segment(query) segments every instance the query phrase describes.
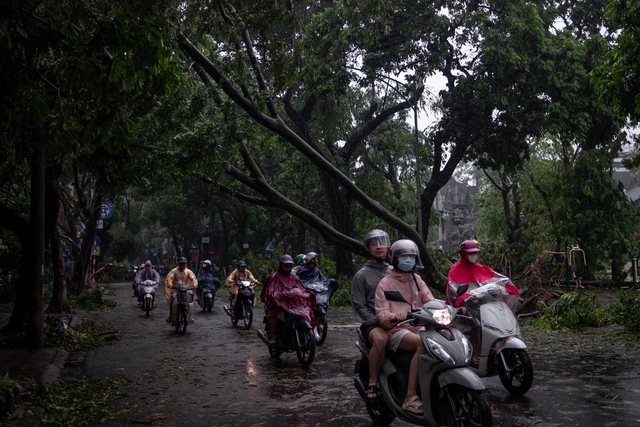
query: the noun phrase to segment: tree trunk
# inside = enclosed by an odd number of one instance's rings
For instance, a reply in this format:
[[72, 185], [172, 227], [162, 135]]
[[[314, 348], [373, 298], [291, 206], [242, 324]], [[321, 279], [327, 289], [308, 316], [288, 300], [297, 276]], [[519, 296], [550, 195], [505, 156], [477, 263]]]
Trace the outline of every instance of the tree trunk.
[[50, 249], [51, 256], [53, 267], [53, 287], [52, 296], [46, 311], [48, 313], [57, 313], [70, 312], [70, 308], [67, 296], [67, 275], [65, 270], [63, 253], [60, 236], [58, 228], [58, 218], [61, 206], [58, 188], [58, 175], [57, 168], [49, 167], [46, 172], [46, 199], [45, 203], [46, 211], [45, 227]]
[[31, 249], [30, 260], [33, 273], [27, 287], [28, 308], [26, 334], [26, 346], [32, 348], [42, 348], [44, 344], [44, 321], [43, 302], [44, 256], [45, 188], [45, 149], [40, 144], [40, 138], [36, 135], [35, 140], [31, 172], [31, 196], [30, 209]]
[[100, 214], [100, 207], [102, 198], [101, 194], [96, 187], [98, 186], [94, 184], [94, 196], [88, 209], [88, 214], [85, 221], [85, 229], [83, 235], [82, 242], [78, 257], [75, 263], [74, 274], [73, 278], [75, 283], [78, 284], [77, 291], [78, 295], [85, 289], [89, 271], [91, 267], [91, 254], [93, 246], [93, 238], [95, 234], [97, 222]]

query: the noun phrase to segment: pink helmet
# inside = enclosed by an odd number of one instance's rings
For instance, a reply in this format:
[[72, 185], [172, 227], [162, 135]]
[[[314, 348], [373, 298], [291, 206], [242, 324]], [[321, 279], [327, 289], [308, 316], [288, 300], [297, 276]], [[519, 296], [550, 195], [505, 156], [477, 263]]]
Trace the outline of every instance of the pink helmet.
[[460, 251], [464, 251], [468, 253], [476, 253], [481, 251], [476, 241], [472, 240], [464, 240], [460, 245]]

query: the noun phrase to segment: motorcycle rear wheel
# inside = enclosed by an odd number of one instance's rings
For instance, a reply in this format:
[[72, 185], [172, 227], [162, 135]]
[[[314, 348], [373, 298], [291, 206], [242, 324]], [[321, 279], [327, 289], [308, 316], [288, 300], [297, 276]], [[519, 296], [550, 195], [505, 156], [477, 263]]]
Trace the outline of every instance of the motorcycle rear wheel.
[[446, 427], [492, 427], [493, 423], [490, 406], [485, 396], [479, 391], [470, 389], [457, 385], [448, 386], [448, 391], [451, 406], [447, 409], [446, 422]]
[[180, 335], [184, 335], [186, 331], [188, 323], [187, 312], [183, 309], [185, 308], [180, 308], [178, 312], [178, 319], [176, 327]]
[[251, 327], [253, 319], [253, 305], [251, 301], [245, 301], [242, 306], [243, 312], [243, 319], [245, 328], [248, 329]]
[[312, 363], [315, 356], [316, 344], [314, 333], [312, 329], [296, 329], [296, 333], [299, 344], [296, 345], [296, 352], [298, 360], [302, 367], [308, 367]]
[[326, 339], [327, 335], [327, 329], [328, 327], [327, 322], [326, 315], [322, 315], [317, 317], [316, 322], [317, 320], [317, 330], [318, 334], [320, 337], [316, 344], [319, 345], [323, 344]]
[[498, 354], [498, 371], [500, 379], [504, 387], [513, 395], [524, 395], [530, 388], [533, 381], [533, 367], [531, 359], [525, 349], [504, 349], [501, 353], [508, 367], [508, 372], [505, 368]]

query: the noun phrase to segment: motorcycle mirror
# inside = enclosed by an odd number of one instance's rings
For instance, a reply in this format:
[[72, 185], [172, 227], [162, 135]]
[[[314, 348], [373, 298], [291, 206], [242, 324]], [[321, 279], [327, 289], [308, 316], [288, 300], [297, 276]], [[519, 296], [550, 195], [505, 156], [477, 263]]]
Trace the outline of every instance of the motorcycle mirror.
[[408, 303], [400, 292], [396, 290], [385, 290], [384, 293], [386, 299], [390, 301], [401, 302], [403, 302]]
[[459, 286], [457, 290], [457, 296], [460, 296], [467, 292], [469, 285], [467, 284], [463, 284]]

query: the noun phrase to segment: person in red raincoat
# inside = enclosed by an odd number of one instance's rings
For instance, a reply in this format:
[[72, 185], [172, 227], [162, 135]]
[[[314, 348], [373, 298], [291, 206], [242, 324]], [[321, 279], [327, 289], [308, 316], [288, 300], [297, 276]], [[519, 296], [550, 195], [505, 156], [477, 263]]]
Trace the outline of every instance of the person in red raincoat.
[[279, 264], [279, 269], [269, 276], [261, 293], [260, 297], [267, 309], [267, 331], [269, 340], [275, 344], [275, 335], [277, 324], [277, 317], [280, 312], [284, 312], [303, 317], [307, 321], [308, 321], [313, 329], [316, 325], [315, 314], [316, 303], [315, 294], [311, 291], [305, 289], [300, 280], [296, 275], [291, 273], [294, 263], [293, 259], [290, 255], [286, 254], [281, 257]]
[[[457, 290], [460, 285], [465, 284], [469, 284], [469, 290], [479, 287], [489, 280], [494, 278], [497, 273], [490, 267], [483, 265], [477, 261], [478, 254], [481, 250], [475, 240], [465, 240], [460, 245], [460, 255], [461, 259], [452, 266], [448, 275], [448, 284], [446, 290], [446, 302], [458, 309], [464, 300], [471, 295], [467, 292], [457, 297]], [[514, 295], [519, 296], [519, 291], [513, 284], [509, 283], [506, 286], [507, 292]]]

